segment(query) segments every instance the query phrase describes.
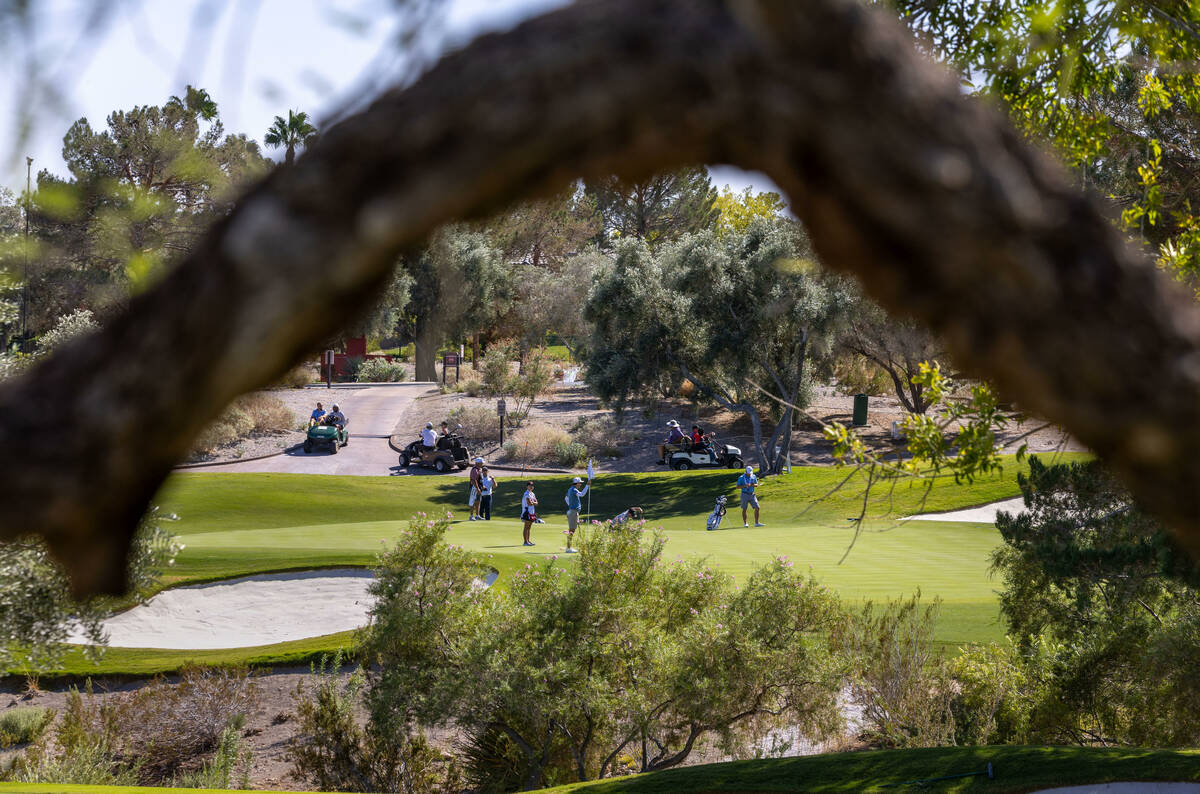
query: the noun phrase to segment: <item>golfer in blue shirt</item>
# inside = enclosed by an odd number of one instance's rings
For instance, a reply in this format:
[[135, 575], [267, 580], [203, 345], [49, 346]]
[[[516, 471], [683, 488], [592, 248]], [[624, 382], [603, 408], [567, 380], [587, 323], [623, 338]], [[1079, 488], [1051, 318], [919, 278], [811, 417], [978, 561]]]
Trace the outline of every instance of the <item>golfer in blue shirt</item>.
[[747, 516], [748, 505], [754, 508], [755, 526], [760, 527], [764, 526], [759, 520], [759, 503], [755, 492], [759, 481], [753, 472], [752, 466], [747, 466], [743, 475], [739, 476], [737, 483], [740, 490], [740, 500], [744, 527], [748, 527]]

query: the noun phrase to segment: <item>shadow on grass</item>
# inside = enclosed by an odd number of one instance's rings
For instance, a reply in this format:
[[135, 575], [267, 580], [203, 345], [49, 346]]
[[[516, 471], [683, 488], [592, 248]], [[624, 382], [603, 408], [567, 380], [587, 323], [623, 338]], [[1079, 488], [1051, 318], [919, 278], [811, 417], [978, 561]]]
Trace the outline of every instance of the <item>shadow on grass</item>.
[[[713, 470], [708, 471], [644, 474], [606, 474], [594, 481], [591, 493], [591, 513], [600, 519], [609, 518], [634, 505], [643, 507], [651, 520], [694, 515], [710, 511], [717, 495], [734, 495], [739, 470]], [[572, 476], [559, 476], [509, 474], [499, 480], [495, 501], [505, 504], [518, 504], [526, 482], [533, 480], [543, 517], [565, 513], [565, 495], [571, 484]], [[455, 511], [464, 509], [465, 482], [456, 477], [453, 482], [437, 483], [432, 500]]]

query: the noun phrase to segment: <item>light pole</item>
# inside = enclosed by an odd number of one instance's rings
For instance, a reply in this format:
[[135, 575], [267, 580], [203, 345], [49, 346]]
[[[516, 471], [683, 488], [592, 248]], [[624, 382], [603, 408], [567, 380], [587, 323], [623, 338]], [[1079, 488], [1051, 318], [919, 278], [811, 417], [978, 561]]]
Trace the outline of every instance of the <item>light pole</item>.
[[21, 353], [27, 353], [27, 326], [28, 304], [28, 275], [30, 232], [31, 173], [32, 157], [27, 156], [27, 187], [25, 201], [25, 234], [22, 309], [22, 326]]

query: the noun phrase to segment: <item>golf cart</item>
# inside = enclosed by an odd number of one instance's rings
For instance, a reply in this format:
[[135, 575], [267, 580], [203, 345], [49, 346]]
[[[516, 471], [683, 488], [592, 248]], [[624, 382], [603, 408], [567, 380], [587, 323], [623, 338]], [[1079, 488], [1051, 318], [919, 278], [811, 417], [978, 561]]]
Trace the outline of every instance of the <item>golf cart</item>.
[[745, 465], [740, 448], [729, 445], [710, 443], [705, 446], [694, 446], [689, 443], [684, 448], [670, 452], [667, 457], [667, 463], [672, 469], [685, 470], [696, 468], [727, 468], [734, 469], [741, 468]]
[[341, 446], [348, 446], [349, 433], [344, 429], [323, 421], [308, 428], [307, 436], [303, 446], [305, 454], [310, 453], [320, 445], [329, 445], [332, 453], [336, 454]]
[[439, 437], [433, 450], [426, 450], [420, 438], [405, 447], [398, 457], [401, 467], [418, 466], [433, 468], [440, 473], [446, 472], [457, 466], [461, 471], [469, 466], [470, 454], [457, 433], [451, 433]]

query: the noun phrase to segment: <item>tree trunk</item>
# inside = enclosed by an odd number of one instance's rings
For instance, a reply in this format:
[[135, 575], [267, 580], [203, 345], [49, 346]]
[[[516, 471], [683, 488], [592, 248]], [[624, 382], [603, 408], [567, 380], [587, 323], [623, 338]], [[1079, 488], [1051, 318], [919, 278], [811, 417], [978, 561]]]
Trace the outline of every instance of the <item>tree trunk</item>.
[[414, 381], [437, 381], [436, 360], [436, 352], [442, 340], [430, 320], [418, 320], [416, 337], [414, 341], [414, 364], [415, 368]]
[[269, 383], [364, 310], [387, 282], [399, 252], [417, 247], [446, 222], [484, 217], [514, 202], [552, 194], [581, 178], [612, 174], [631, 182], [694, 163], [721, 162], [764, 172], [780, 186], [826, 265], [855, 273], [883, 306], [923, 319], [948, 345], [957, 365], [995, 380], [1003, 396], [1061, 425], [1107, 459], [1143, 503], [1200, 550], [1200, 305], [1125, 242], [1101, 202], [1079, 194], [1075, 181], [985, 104], [963, 96], [956, 78], [921, 56], [897, 22], [855, 0], [608, 0], [562, 8], [453, 52], [411, 85], [387, 93], [364, 111], [329, 128], [293, 167], [275, 169], [198, 241], [189, 256], [95, 335], [70, 343], [26, 374], [0, 386], [0, 480], [7, 485], [0, 540], [40, 533], [67, 568], [76, 594], [124, 591], [126, 549], [147, 503], [202, 429], [238, 394]]
[[480, 332], [476, 331], [472, 336], [472, 370], [479, 370], [480, 346]]

